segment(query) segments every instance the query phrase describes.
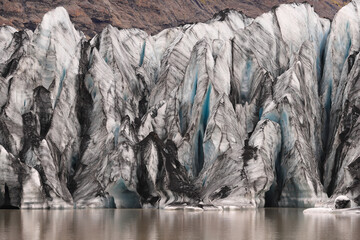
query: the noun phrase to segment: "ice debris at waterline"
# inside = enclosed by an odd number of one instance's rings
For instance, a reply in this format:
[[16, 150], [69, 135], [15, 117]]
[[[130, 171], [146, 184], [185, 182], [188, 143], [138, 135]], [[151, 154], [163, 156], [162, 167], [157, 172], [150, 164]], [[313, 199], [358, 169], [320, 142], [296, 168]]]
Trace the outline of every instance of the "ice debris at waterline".
[[351, 200], [346, 196], [340, 195], [335, 199], [333, 208], [309, 208], [304, 210], [303, 213], [306, 214], [329, 214], [327, 213], [336, 214], [360, 214], [360, 207], [351, 207]]
[[0, 27], [0, 206], [4, 208], [142, 207], [177, 208], [181, 206], [197, 208], [225, 208], [275, 206], [290, 207], [328, 206], [338, 195], [347, 195], [355, 204], [360, 205], [360, 118], [360, 61], [358, 52], [360, 45], [360, 0], [356, 0], [341, 9], [332, 22], [317, 15], [308, 3], [282, 5], [254, 19], [232, 10], [221, 11], [207, 22], [166, 29], [152, 37], [140, 29], [118, 29], [109, 25], [98, 35], [88, 41], [85, 36], [74, 28], [65, 9], [61, 7], [47, 13], [35, 31], [25, 30], [19, 31], [7, 26]]

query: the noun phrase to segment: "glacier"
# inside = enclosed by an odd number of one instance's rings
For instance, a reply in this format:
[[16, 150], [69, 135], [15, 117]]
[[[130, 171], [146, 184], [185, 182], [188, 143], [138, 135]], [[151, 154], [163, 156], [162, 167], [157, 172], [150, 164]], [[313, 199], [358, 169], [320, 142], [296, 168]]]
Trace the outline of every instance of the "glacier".
[[0, 26], [0, 208], [153, 208], [207, 210], [267, 207], [329, 207], [338, 196], [348, 196], [353, 206], [360, 206], [360, 153], [357, 146], [360, 140], [358, 118], [360, 114], [358, 83], [360, 68], [359, 50], [360, 46], [360, 0], [354, 0], [339, 11], [332, 21], [320, 18], [309, 3], [283, 4], [253, 19], [235, 10], [223, 10], [206, 22], [189, 24], [164, 30], [153, 36], [139, 29], [118, 29], [110, 25], [90, 40], [75, 28], [64, 8], [59, 7], [47, 13], [35, 31], [14, 29], [8, 26]]

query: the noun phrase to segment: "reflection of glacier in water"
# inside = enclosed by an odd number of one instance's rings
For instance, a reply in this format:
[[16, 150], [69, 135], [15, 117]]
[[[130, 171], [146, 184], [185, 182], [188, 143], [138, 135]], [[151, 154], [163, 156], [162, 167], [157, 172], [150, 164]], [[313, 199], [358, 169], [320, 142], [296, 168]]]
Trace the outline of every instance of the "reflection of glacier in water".
[[324, 239], [328, 240], [335, 239], [356, 239], [360, 234], [360, 215], [304, 215], [301, 209], [274, 209], [268, 209], [212, 212], [172, 211], [142, 210], [115, 210], [111, 209], [103, 210], [56, 210], [52, 211], [42, 210], [24, 210], [20, 211], [0, 210], [0, 239], [82, 239], [90, 240], [95, 239], [177, 239], [244, 239], [248, 240], [275, 239], [315, 239], [319, 240]]

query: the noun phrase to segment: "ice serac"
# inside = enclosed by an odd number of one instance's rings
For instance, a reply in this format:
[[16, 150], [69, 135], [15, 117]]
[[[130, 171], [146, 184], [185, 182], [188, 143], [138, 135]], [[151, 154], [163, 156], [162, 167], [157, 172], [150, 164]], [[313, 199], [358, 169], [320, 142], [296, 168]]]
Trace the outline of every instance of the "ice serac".
[[[274, 87], [274, 100], [277, 107], [271, 110], [278, 114], [278, 121], [281, 127], [282, 143], [281, 152], [277, 164], [277, 192], [279, 200], [279, 206], [306, 207], [313, 206], [321, 201], [326, 199], [323, 188], [320, 181], [319, 172], [320, 160], [322, 155], [321, 132], [321, 104], [317, 88], [317, 75], [315, 47], [313, 42], [305, 41], [301, 47], [298, 54], [294, 59], [293, 65], [284, 73], [276, 79], [276, 83]], [[268, 112], [270, 108], [265, 108], [263, 112]]]
[[1, 55], [0, 60], [0, 68], [1, 76], [5, 78], [15, 70], [19, 61], [21, 57], [26, 51], [29, 41], [32, 36], [32, 32], [30, 30], [20, 31], [19, 32], [15, 29], [11, 27], [5, 26], [0, 27], [0, 52]]
[[138, 183], [137, 190], [141, 197], [140, 199], [143, 206], [149, 204], [153, 206], [158, 206], [162, 207], [175, 202], [185, 202], [198, 201], [199, 199], [197, 191], [188, 179], [185, 168], [180, 163], [177, 158], [177, 149], [175, 144], [169, 140], [164, 144], [155, 133], [150, 133], [145, 139], [140, 142], [138, 146], [140, 150], [139, 152], [138, 159], [139, 166], [137, 170]]
[[145, 39], [148, 35], [146, 33], [138, 29], [129, 29], [119, 30], [109, 25], [103, 31], [99, 37], [99, 45], [98, 50], [100, 55], [111, 69], [115, 79], [113, 88], [114, 88], [116, 95], [116, 105], [122, 116], [128, 115], [132, 122], [139, 114], [139, 102], [148, 94], [150, 83], [145, 81], [149, 78], [139, 77], [136, 70], [143, 65], [145, 54]]
[[0, 158], [1, 162], [0, 169], [1, 173], [0, 182], [0, 208], [18, 208], [21, 206], [22, 186], [22, 179], [26, 172], [25, 166], [17, 159], [11, 154], [7, 152], [3, 146], [0, 146]]
[[[172, 90], [183, 81], [186, 70], [189, 63], [191, 54], [195, 45], [199, 41], [207, 40], [210, 43], [214, 42], [218, 39], [228, 41], [232, 38], [237, 31], [249, 25], [252, 21], [252, 19], [245, 16], [241, 13], [231, 10], [221, 12], [206, 23], [188, 24], [178, 28], [165, 30], [153, 37], [154, 44], [152, 45], [157, 58], [161, 60], [158, 65], [160, 69], [157, 70], [156, 81], [158, 86], [150, 93], [150, 105], [154, 104], [160, 100], [168, 97]], [[159, 43], [164, 41], [169, 41], [163, 45], [167, 47], [163, 50], [158, 48]]]
[[342, 194], [348, 194], [350, 198], [359, 204], [359, 186], [358, 182], [359, 176], [358, 160], [359, 154], [356, 146], [358, 143], [357, 124], [358, 114], [358, 83], [358, 54], [360, 46], [359, 23], [359, 11], [360, 1], [353, 1], [341, 9], [336, 15], [333, 22], [327, 45], [326, 59], [324, 69], [324, 75], [321, 83], [323, 100], [325, 108], [324, 114], [328, 128], [327, 141], [323, 142], [327, 144], [327, 150], [324, 167], [323, 181], [327, 192], [333, 199]]
[[[75, 111], [75, 106], [77, 91], [77, 79], [81, 34], [74, 29], [65, 8], [58, 8], [45, 15], [43, 20], [33, 34], [28, 31], [13, 33], [13, 42], [20, 46], [13, 46], [14, 51], [10, 59], [14, 58], [7, 64], [9, 71], [2, 71], [7, 75], [5, 79], [7, 86], [7, 99], [3, 105], [1, 114], [2, 130], [1, 143], [7, 151], [31, 168], [24, 173], [23, 179], [38, 179], [33, 181], [27, 181], [23, 185], [23, 201], [21, 207], [67, 207], [72, 206], [72, 197], [66, 185], [70, 170], [69, 164], [71, 158], [78, 150], [78, 133], [79, 125]], [[26, 198], [27, 188], [37, 190], [38, 194], [27, 202]]]
[[[211, 145], [208, 149], [215, 149], [211, 161], [201, 174], [198, 180], [198, 184], [202, 186], [202, 197], [205, 203], [231, 207], [231, 206], [242, 207], [260, 207], [265, 205], [264, 199], [265, 194], [270, 187], [274, 179], [274, 160], [280, 151], [281, 141], [279, 125], [269, 120], [264, 120], [259, 122], [251, 138], [243, 142], [243, 139], [247, 134], [240, 135], [239, 129], [242, 129], [237, 125], [235, 114], [229, 99], [220, 98], [218, 105], [213, 112], [215, 119], [210, 120], [206, 135], [207, 139], [204, 146]], [[224, 115], [228, 116], [223, 120]], [[214, 126], [213, 124], [220, 124]]]
[[208, 209], [274, 206], [289, 207], [306, 207], [326, 204], [340, 195], [345, 195], [356, 204], [360, 204], [358, 133], [358, 118], [360, 111], [358, 104], [359, 52], [359, 0], [355, 0], [337, 13], [333, 23], [319, 17], [308, 3], [281, 5], [253, 20], [234, 10], [222, 10], [207, 22], [190, 24], [164, 30], [156, 35], [151, 36], [139, 29], [118, 29], [110, 25], [89, 41], [74, 28], [65, 9], [60, 7], [46, 14], [35, 31], [19, 31], [2, 25], [0, 32], [0, 207], [5, 208], [116, 208], [177, 208]]

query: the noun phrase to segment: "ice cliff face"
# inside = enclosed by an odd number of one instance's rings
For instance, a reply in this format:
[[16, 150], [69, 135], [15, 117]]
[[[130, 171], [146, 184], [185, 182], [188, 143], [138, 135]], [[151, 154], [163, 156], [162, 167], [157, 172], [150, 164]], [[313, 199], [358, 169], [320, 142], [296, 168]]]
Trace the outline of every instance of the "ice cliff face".
[[282, 5], [254, 19], [232, 10], [222, 11], [206, 23], [191, 24], [164, 30], [153, 37], [138, 29], [119, 29], [109, 26], [89, 41], [73, 27], [65, 8], [58, 8], [46, 14], [34, 33], [28, 30], [20, 31], [5, 26], [0, 28], [0, 207], [44, 208], [93, 207], [169, 207], [190, 205], [205, 208], [212, 205], [226, 207], [251, 207], [274, 206], [305, 207], [324, 204], [339, 195], [346, 195], [360, 205], [359, 167], [360, 162], [358, 125], [357, 120], [360, 113], [357, 84], [360, 69], [358, 53], [360, 46], [358, 0], [339, 10], [333, 22], [320, 18], [309, 4]]

